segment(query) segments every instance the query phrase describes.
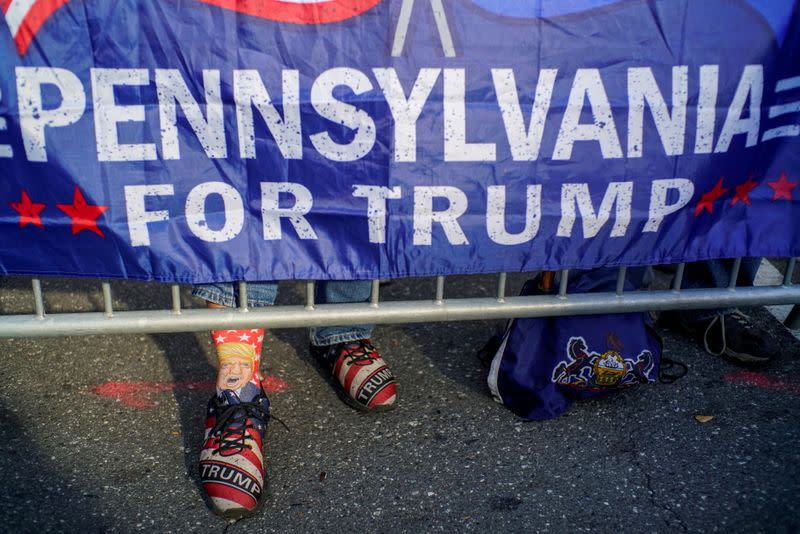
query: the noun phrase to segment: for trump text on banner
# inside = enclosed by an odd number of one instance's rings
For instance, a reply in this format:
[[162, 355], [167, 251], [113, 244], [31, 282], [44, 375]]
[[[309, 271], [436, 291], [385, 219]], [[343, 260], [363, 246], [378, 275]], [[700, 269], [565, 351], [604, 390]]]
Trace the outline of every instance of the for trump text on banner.
[[104, 0], [0, 0], [0, 273], [8, 274], [71, 275], [190, 282], [245, 280], [368, 278], [667, 263], [742, 256], [800, 256], [800, 7], [792, 0]]

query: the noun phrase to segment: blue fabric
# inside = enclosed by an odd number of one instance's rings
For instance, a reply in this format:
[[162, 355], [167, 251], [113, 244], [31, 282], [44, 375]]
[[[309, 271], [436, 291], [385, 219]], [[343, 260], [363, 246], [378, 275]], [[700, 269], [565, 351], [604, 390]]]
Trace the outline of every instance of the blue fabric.
[[[322, 304], [329, 303], [348, 303], [367, 302], [371, 293], [371, 283], [364, 281], [333, 281], [316, 284], [315, 302]], [[316, 346], [322, 346], [368, 338], [372, 337], [373, 325], [355, 325], [351, 326], [314, 327], [309, 330], [310, 342]], [[225, 283], [196, 285], [193, 289], [193, 295], [213, 303], [229, 307], [239, 306], [239, 284]], [[261, 307], [274, 305], [279, 287], [276, 282], [252, 282], [247, 285], [248, 306]]]
[[[524, 418], [534, 420], [551, 419], [566, 411], [576, 400], [609, 395], [638, 385], [657, 381], [662, 347], [660, 339], [648, 324], [647, 315], [642, 313], [619, 314], [574, 316], [520, 319], [510, 321], [494, 359], [489, 377], [489, 386], [496, 398], [514, 412]], [[570, 292], [609, 291], [615, 287], [617, 278], [608, 276], [608, 270], [577, 274], [567, 288]], [[536, 294], [536, 281], [529, 281], [522, 290], [523, 295]], [[626, 283], [626, 289], [634, 289], [633, 283]]]
[[447, 32], [435, 24], [428, 2], [416, 2], [405, 41], [394, 47], [402, 2], [387, 0], [333, 0], [329, 2], [229, 2], [239, 13], [210, 0], [67, 0], [58, 8], [39, 1], [27, 17], [12, 9], [0, 35], [0, 274], [62, 275], [194, 283], [296, 279], [344, 280], [649, 265], [761, 256], [800, 257], [800, 135], [796, 105], [800, 98], [800, 18], [797, 1], [781, 0], [477, 0], [446, 3]]

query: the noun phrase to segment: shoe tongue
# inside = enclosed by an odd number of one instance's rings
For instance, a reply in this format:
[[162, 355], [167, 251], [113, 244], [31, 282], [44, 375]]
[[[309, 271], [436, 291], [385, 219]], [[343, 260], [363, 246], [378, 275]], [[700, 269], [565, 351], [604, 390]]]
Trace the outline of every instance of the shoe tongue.
[[228, 405], [237, 405], [241, 403], [239, 396], [232, 390], [223, 390], [218, 392], [218, 397]]
[[257, 397], [261, 388], [252, 382], [248, 382], [244, 387], [237, 391], [228, 389], [224, 390], [217, 390], [218, 397], [228, 405], [237, 405], [243, 402], [250, 402]]

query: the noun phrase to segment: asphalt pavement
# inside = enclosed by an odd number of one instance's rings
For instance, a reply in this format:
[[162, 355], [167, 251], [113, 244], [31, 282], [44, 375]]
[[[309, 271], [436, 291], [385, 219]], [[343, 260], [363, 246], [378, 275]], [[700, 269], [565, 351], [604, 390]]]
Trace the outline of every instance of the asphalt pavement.
[[[267, 434], [269, 496], [260, 515], [231, 525], [213, 515], [203, 502], [197, 467], [205, 405], [213, 389], [213, 348], [207, 333], [19, 339], [0, 339], [3, 363], [0, 369], [0, 529], [10, 532], [288, 532], [671, 532], [675, 531], [800, 532], [800, 343], [764, 309], [746, 310], [777, 336], [786, 349], [779, 359], [761, 370], [746, 370], [706, 354], [694, 342], [662, 327], [666, 356], [688, 365], [688, 375], [674, 384], [656, 384], [607, 399], [579, 403], [562, 417], [546, 422], [525, 422], [489, 398], [484, 369], [473, 354], [502, 323], [495, 321], [378, 327], [373, 338], [401, 381], [399, 407], [383, 415], [363, 415], [342, 404], [309, 356], [304, 330], [268, 331], [263, 368], [270, 377], [272, 410], [290, 429], [272, 421]], [[103, 304], [98, 284], [72, 280], [46, 280], [46, 304], [50, 311], [98, 309]], [[168, 307], [168, 287], [122, 282], [114, 285], [116, 309]], [[29, 281], [10, 277], [0, 281], [0, 314], [30, 312]], [[381, 292], [387, 298], [424, 298], [432, 292], [432, 280], [395, 282]], [[492, 279], [459, 278], [448, 282], [448, 293], [492, 294]], [[300, 300], [302, 288], [294, 283], [282, 288], [281, 302]], [[509, 292], [519, 291], [521, 275], [510, 281]], [[701, 424], [695, 416], [713, 417]], [[184, 289], [185, 305], [193, 301]]]

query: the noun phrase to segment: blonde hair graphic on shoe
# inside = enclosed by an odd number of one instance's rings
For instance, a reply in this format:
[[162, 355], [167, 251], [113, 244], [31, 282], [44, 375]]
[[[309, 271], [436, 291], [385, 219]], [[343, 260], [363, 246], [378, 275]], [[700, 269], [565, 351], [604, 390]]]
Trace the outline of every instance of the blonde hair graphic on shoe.
[[217, 382], [217, 388], [221, 390], [231, 390], [238, 391], [250, 381], [257, 370], [254, 368], [254, 364], [257, 359], [255, 349], [247, 343], [235, 342], [217, 344], [217, 352], [220, 367]]

